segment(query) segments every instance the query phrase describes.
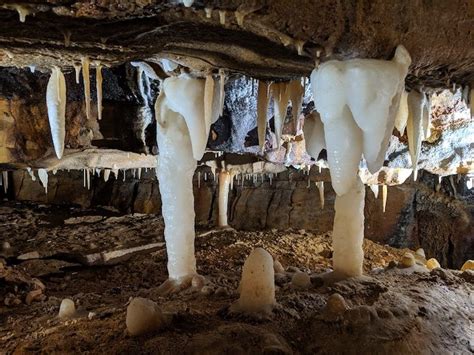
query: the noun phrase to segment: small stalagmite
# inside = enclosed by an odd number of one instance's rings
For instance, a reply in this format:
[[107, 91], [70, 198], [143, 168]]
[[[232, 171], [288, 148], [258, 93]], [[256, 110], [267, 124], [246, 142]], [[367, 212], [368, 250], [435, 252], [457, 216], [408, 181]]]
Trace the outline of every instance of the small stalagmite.
[[255, 248], [250, 254], [244, 264], [242, 273], [242, 277], [240, 285], [240, 299], [230, 308], [234, 311], [248, 313], [270, 313], [276, 302], [275, 297], [273, 258], [268, 252], [261, 248]]
[[60, 159], [62, 158], [64, 150], [65, 128], [66, 98], [66, 82], [63, 74], [59, 68], [55, 67], [53, 70], [47, 86], [46, 99], [50, 129], [56, 156]]
[[148, 299], [138, 297], [133, 299], [127, 307], [126, 320], [126, 327], [130, 335], [136, 336], [148, 333], [162, 328], [165, 323], [165, 317], [156, 303]]
[[436, 269], [441, 267], [438, 261], [434, 258], [430, 258], [426, 263], [426, 267], [430, 270]]
[[468, 260], [462, 265], [461, 270], [461, 271], [472, 270], [474, 270], [474, 260]]
[[70, 299], [66, 298], [67, 299], [63, 299], [60, 305], [59, 314], [58, 312], [58, 317], [62, 319], [71, 318], [76, 314], [76, 310], [74, 301]]

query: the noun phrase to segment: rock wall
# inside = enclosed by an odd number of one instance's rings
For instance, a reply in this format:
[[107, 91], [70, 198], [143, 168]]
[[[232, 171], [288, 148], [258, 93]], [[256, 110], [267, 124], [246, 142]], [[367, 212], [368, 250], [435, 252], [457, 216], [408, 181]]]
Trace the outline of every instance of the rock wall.
[[[428, 257], [435, 257], [445, 266], [459, 268], [466, 259], [473, 259], [474, 243], [473, 221], [474, 217], [474, 193], [466, 188], [464, 180], [446, 179], [438, 186], [437, 178], [425, 172], [418, 183], [409, 182], [402, 185], [388, 187], [388, 199], [386, 213], [382, 212], [382, 190], [376, 200], [371, 190], [367, 187], [365, 210], [366, 219], [365, 236], [380, 243], [399, 247], [424, 248]], [[327, 169], [320, 174], [313, 168], [309, 176], [299, 171], [289, 170], [274, 177], [271, 184], [267, 176], [262, 183], [260, 175], [255, 183], [252, 178], [243, 182], [235, 181], [229, 197], [229, 224], [238, 230], [293, 229], [303, 229], [323, 233], [332, 230], [335, 194], [331, 186]], [[161, 204], [158, 184], [152, 169], [142, 173], [140, 181], [130, 170], [126, 172], [125, 181], [121, 170], [117, 179], [111, 178], [107, 183], [99, 176], [91, 177], [91, 190], [84, 188], [83, 171], [59, 171], [56, 175], [50, 174], [47, 195], [38, 180], [33, 181], [27, 172], [19, 171], [12, 172], [10, 197], [22, 201], [58, 204], [76, 204], [84, 207], [109, 206], [125, 213], [161, 213]], [[196, 220], [197, 225], [214, 225], [217, 220], [217, 185], [209, 170], [200, 168], [201, 180], [199, 188], [196, 173], [194, 184]], [[325, 207], [321, 210], [318, 190], [314, 181], [325, 181]]]

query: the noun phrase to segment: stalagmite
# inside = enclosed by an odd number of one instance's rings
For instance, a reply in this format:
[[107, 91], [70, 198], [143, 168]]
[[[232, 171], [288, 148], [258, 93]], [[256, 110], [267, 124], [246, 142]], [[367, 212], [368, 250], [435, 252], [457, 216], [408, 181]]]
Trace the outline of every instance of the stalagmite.
[[87, 119], [90, 119], [91, 112], [90, 103], [91, 99], [90, 98], [90, 75], [89, 71], [90, 61], [88, 57], [81, 57], [82, 72], [84, 89], [84, 93], [86, 109], [86, 115]]
[[281, 137], [285, 120], [286, 118], [287, 110], [290, 94], [287, 83], [272, 83], [270, 86], [270, 92], [273, 98], [274, 106], [274, 122], [275, 132], [277, 144], [277, 148], [281, 148]]
[[103, 82], [102, 73], [102, 66], [100, 62], [99, 61], [96, 65], [96, 84], [97, 100], [98, 120], [102, 120], [102, 80]]
[[402, 257], [400, 261], [400, 265], [403, 267], [407, 268], [415, 265], [416, 263], [416, 261], [413, 254], [411, 253], [405, 253]]
[[324, 187], [324, 181], [317, 181], [316, 183], [317, 189], [318, 187], [319, 193], [320, 205], [321, 209], [324, 209], [325, 204]]
[[326, 144], [324, 134], [324, 127], [319, 114], [315, 111], [313, 111], [308, 115], [305, 118], [303, 129], [306, 148], [308, 154], [315, 159], [317, 159], [321, 151], [326, 148]]
[[244, 264], [242, 272], [242, 277], [240, 285], [240, 297], [238, 301], [232, 305], [231, 310], [239, 312], [250, 313], [270, 313], [273, 307], [276, 303], [275, 296], [273, 258], [268, 252], [261, 248], [255, 248], [250, 254]]
[[[390, 61], [361, 59], [348, 60], [344, 62], [333, 60], [321, 64], [319, 68], [314, 70], [311, 76], [311, 80], [315, 105], [325, 126], [325, 134], [328, 147], [328, 159], [332, 178], [337, 169], [340, 173], [333, 183], [338, 194], [343, 194], [352, 186], [354, 166], [358, 164], [360, 144], [370, 172], [374, 173], [379, 170], [383, 163], [391, 134], [393, 129], [401, 95], [411, 59], [404, 46], [397, 46], [394, 58]], [[342, 129], [350, 135], [345, 139], [353, 143], [355, 147], [349, 147], [343, 143]], [[337, 151], [337, 145], [342, 148]], [[351, 166], [346, 169], [341, 166]]]
[[375, 184], [373, 184], [369, 185], [369, 186], [373, 193], [376, 200], [378, 198], [379, 190], [379, 185]]
[[408, 104], [407, 100], [408, 96], [408, 93], [404, 90], [401, 95], [399, 108], [395, 119], [395, 127], [399, 132], [401, 136], [403, 136], [407, 125], [408, 115]]
[[382, 200], [383, 208], [383, 212], [384, 214], [386, 210], [387, 198], [388, 194], [387, 185], [383, 184], [385, 185], [382, 185]]
[[46, 195], [48, 192], [48, 173], [46, 169], [38, 169], [38, 175], [39, 179], [45, 190]]
[[53, 70], [47, 86], [46, 99], [50, 129], [56, 156], [60, 159], [62, 158], [64, 150], [65, 128], [66, 97], [66, 85], [64, 76], [59, 68], [55, 67]]
[[228, 226], [227, 213], [228, 215], [228, 202], [229, 188], [231, 177], [230, 173], [222, 169], [219, 174], [219, 181], [218, 204], [218, 226], [223, 227]]
[[414, 180], [417, 180], [417, 165], [421, 149], [421, 145], [423, 137], [423, 112], [425, 104], [425, 95], [412, 90], [408, 95], [408, 106], [409, 112], [407, 126], [408, 145], [412, 164]]
[[438, 261], [434, 258], [430, 258], [426, 263], [426, 268], [427, 266], [428, 270], [432, 270], [437, 268], [441, 268], [441, 267]]
[[61, 319], [71, 318], [76, 314], [76, 310], [74, 301], [70, 299], [67, 298], [62, 300], [59, 311], [58, 316]]
[[468, 260], [462, 265], [461, 270], [461, 271], [472, 270], [474, 270], [474, 260]]
[[333, 230], [333, 262], [334, 272], [341, 277], [349, 277], [362, 275], [363, 256], [364, 257], [362, 246], [364, 234], [364, 206], [365, 190], [364, 186], [357, 176], [356, 182], [346, 194], [336, 196], [335, 205], [335, 214]]
[[158, 329], [165, 324], [165, 317], [156, 303], [148, 299], [138, 297], [133, 299], [127, 307], [126, 320], [126, 327], [130, 335], [135, 336], [141, 335]]
[[267, 124], [267, 113], [269, 100], [268, 93], [268, 84], [262, 80], [258, 82], [257, 107], [257, 121], [258, 135], [259, 145], [262, 152], [264, 149], [265, 143], [265, 139]]
[[164, 80], [162, 84], [162, 90], [155, 104], [155, 111], [157, 123], [157, 141], [160, 153], [157, 162], [157, 173], [162, 201], [162, 212], [165, 223], [165, 236], [167, 248], [169, 281], [180, 283], [196, 274], [196, 262], [194, 252], [194, 240], [195, 236], [194, 225], [195, 214], [192, 178], [198, 162], [203, 156], [207, 141], [206, 133], [207, 129], [204, 116], [204, 80], [172, 77]]

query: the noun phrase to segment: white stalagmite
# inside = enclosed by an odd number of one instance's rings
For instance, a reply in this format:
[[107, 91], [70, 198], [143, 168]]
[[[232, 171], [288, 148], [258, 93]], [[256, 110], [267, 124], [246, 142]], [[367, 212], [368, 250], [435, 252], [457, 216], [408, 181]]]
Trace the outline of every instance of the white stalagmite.
[[90, 119], [91, 112], [90, 101], [91, 103], [90, 92], [90, 75], [89, 71], [90, 61], [88, 57], [81, 57], [82, 72], [84, 89], [84, 93], [86, 109], [86, 115], [87, 119]]
[[408, 93], [404, 90], [401, 95], [399, 108], [395, 119], [395, 128], [399, 131], [400, 135], [404, 136], [405, 129], [407, 125], [408, 115], [408, 104], [407, 100], [408, 96]]
[[425, 95], [415, 91], [411, 91], [408, 96], [408, 106], [409, 112], [407, 126], [408, 145], [412, 164], [414, 180], [417, 180], [417, 166], [423, 138], [423, 113], [425, 106]]
[[347, 193], [341, 196], [336, 196], [335, 205], [335, 215], [333, 231], [333, 265], [335, 273], [343, 277], [361, 276], [363, 270], [362, 268], [364, 256], [362, 246], [364, 235], [364, 206], [365, 190], [364, 186], [357, 176], [356, 182]]
[[373, 184], [369, 185], [369, 186], [373, 193], [376, 200], [378, 198], [379, 190], [379, 185], [375, 184]]
[[382, 185], [382, 199], [383, 209], [383, 213], [385, 213], [386, 209], [386, 208], [388, 193], [387, 185], [383, 184], [385, 185]]
[[240, 284], [240, 299], [230, 308], [235, 311], [247, 313], [270, 313], [273, 307], [276, 303], [275, 296], [273, 258], [267, 251], [261, 248], [255, 248], [250, 254], [244, 264], [242, 272], [242, 278]]
[[96, 66], [96, 84], [97, 100], [98, 120], [102, 120], [102, 97], [103, 99], [102, 90], [102, 83], [103, 79], [102, 74], [102, 66], [100, 62], [98, 62]]
[[270, 86], [270, 93], [273, 98], [274, 106], [274, 122], [275, 132], [277, 144], [277, 148], [281, 148], [281, 138], [284, 124], [287, 112], [287, 108], [290, 96], [290, 92], [288, 89], [288, 83], [283, 82], [281, 83], [272, 83]]
[[48, 173], [46, 169], [38, 169], [38, 176], [41, 183], [45, 190], [46, 195], [48, 191]]
[[317, 181], [316, 183], [317, 189], [318, 187], [319, 193], [320, 205], [321, 209], [324, 209], [325, 203], [324, 186], [324, 181]]
[[196, 262], [194, 252], [194, 240], [195, 236], [194, 223], [195, 218], [193, 188], [192, 181], [197, 162], [203, 156], [207, 141], [206, 133], [207, 129], [204, 116], [204, 80], [196, 79], [171, 77], [164, 80], [160, 94], [155, 104], [155, 111], [157, 123], [157, 141], [159, 149], [159, 158], [157, 162], [157, 174], [160, 186], [160, 191], [162, 202], [162, 212], [165, 223], [165, 235], [168, 258], [168, 270], [170, 280], [180, 282], [190, 278], [196, 273]]
[[259, 81], [258, 85], [257, 102], [257, 124], [259, 145], [261, 150], [264, 151], [265, 141], [265, 137], [267, 125], [267, 113], [269, 100], [268, 93], [268, 84], [263, 81]]
[[[395, 121], [395, 117], [398, 111], [401, 94], [404, 88], [404, 80], [407, 74], [411, 59], [404, 46], [398, 46], [394, 57], [391, 61], [360, 59], [349, 60], [344, 62], [333, 60], [321, 64], [319, 68], [314, 70], [311, 76], [311, 80], [316, 108], [320, 114], [325, 127], [326, 142], [328, 146], [328, 159], [332, 174], [337, 165], [344, 164], [340, 158], [341, 152], [333, 153], [337, 146], [329, 142], [329, 136], [334, 134], [327, 125], [331, 124], [335, 130], [341, 129], [352, 130], [356, 127], [360, 128], [363, 153], [370, 172], [374, 173], [380, 169], [385, 158], [385, 154]], [[340, 186], [338, 194], [344, 193], [350, 185]], [[356, 142], [358, 134], [352, 133], [351, 141]]]
[[228, 226], [228, 216], [227, 218], [228, 210], [228, 202], [229, 190], [231, 178], [231, 174], [225, 170], [221, 170], [219, 174], [219, 181], [218, 204], [218, 226], [223, 227]]
[[65, 128], [66, 97], [66, 85], [64, 76], [59, 68], [55, 67], [52, 71], [52, 73], [47, 85], [46, 100], [48, 112], [48, 116], [52, 139], [56, 155], [58, 159], [62, 158], [64, 150]]
[[326, 148], [326, 144], [324, 134], [324, 127], [319, 114], [317, 111], [313, 111], [308, 115], [305, 118], [303, 129], [306, 148], [308, 154], [315, 159], [317, 159], [321, 151]]

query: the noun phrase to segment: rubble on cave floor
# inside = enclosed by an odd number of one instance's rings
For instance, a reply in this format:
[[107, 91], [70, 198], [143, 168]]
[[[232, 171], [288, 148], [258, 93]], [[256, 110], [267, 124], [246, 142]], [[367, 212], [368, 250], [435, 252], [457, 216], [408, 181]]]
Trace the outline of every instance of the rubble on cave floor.
[[[408, 251], [364, 241], [364, 277], [324, 285], [323, 274], [330, 270], [332, 253], [330, 234], [317, 235], [305, 230], [272, 230], [249, 232], [203, 228], [197, 231], [196, 252], [199, 274], [206, 276], [206, 286], [196, 291], [191, 288], [176, 294], [161, 296], [157, 289], [167, 277], [162, 218], [149, 215], [122, 215], [110, 209], [81, 209], [68, 206], [50, 206], [31, 204], [3, 203], [0, 208], [0, 348], [7, 353], [40, 351], [57, 353], [98, 352], [183, 353], [257, 353], [266, 352], [289, 353], [336, 353], [340, 352], [393, 353], [447, 352], [462, 353], [474, 350], [469, 330], [473, 320], [472, 294], [474, 277], [472, 272], [441, 269], [428, 270], [423, 267], [420, 256], [415, 254], [416, 266], [402, 269], [396, 265]], [[276, 268], [275, 279], [277, 305], [271, 314], [263, 318], [254, 318], [229, 312], [230, 305], [238, 299], [238, 288], [243, 262], [255, 247], [265, 248], [283, 267]], [[147, 334], [133, 337], [127, 333], [125, 322], [127, 307], [131, 298], [140, 297], [152, 300], [168, 318], [164, 326]], [[75, 313], [69, 318], [58, 318], [59, 306], [64, 299], [71, 299], [75, 304]], [[302, 272], [309, 275], [311, 283], [307, 288], [294, 286], [294, 275]], [[87, 264], [85, 256], [110, 255], [97, 264]]]

